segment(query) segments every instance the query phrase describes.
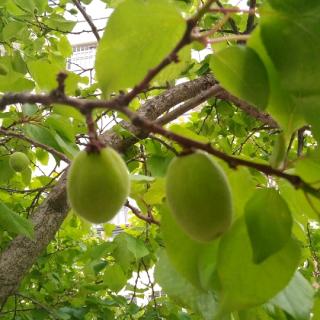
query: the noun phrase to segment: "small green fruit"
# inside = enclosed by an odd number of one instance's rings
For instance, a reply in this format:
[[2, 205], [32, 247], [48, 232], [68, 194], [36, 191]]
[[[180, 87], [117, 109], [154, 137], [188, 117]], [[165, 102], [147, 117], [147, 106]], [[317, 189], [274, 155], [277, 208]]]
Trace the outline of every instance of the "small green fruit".
[[219, 166], [206, 154], [201, 152], [197, 152], [189, 155], [174, 158], [170, 164], [168, 169], [166, 183], [166, 192], [168, 203], [177, 222], [186, 233], [193, 239], [204, 242], [208, 242], [213, 240], [223, 234], [230, 226], [232, 219], [232, 204], [231, 191], [226, 176]]
[[124, 204], [129, 194], [130, 185], [128, 172], [125, 164], [121, 157], [116, 151], [108, 147], [103, 149], [98, 153], [89, 153], [85, 151], [80, 151], [74, 159], [69, 170], [67, 180], [67, 191], [69, 202], [76, 213], [90, 222], [95, 223], [104, 223], [110, 220], [114, 217]]
[[30, 162], [29, 159], [24, 153], [20, 152], [14, 152], [14, 153], [10, 155], [9, 162], [9, 164], [14, 171], [19, 172], [20, 172], [27, 168]]

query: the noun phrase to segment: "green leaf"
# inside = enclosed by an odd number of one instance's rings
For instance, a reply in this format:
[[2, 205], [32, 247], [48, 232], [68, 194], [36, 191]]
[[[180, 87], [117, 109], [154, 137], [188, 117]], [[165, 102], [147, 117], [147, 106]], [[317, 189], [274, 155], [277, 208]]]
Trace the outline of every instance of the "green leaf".
[[179, 77], [182, 72], [187, 69], [189, 62], [190, 64], [191, 56], [191, 48], [192, 47], [188, 46], [184, 48], [178, 53], [178, 62], [170, 65], [163, 69], [155, 79], [155, 81], [161, 84], [165, 84]]
[[31, 124], [26, 124], [24, 128], [26, 135], [38, 142], [46, 145], [50, 146], [59, 151], [63, 151], [59, 145], [50, 130], [45, 127], [35, 125]]
[[41, 90], [52, 90], [56, 89], [58, 85], [56, 79], [59, 72], [64, 72], [68, 75], [65, 82], [66, 90], [66, 94], [72, 95], [77, 88], [79, 82], [85, 82], [80, 76], [75, 74], [71, 72], [67, 72], [65, 71], [65, 67], [51, 62], [46, 60], [36, 60], [28, 62], [28, 68], [33, 78]]
[[0, 203], [0, 222], [1, 228], [13, 233], [18, 234], [24, 235], [31, 239], [35, 238], [34, 237], [34, 232], [33, 225], [30, 220], [26, 219], [10, 209], [6, 205], [1, 202]]
[[32, 170], [28, 167], [21, 172], [21, 177], [23, 182], [27, 187], [30, 184], [32, 176]]
[[19, 51], [14, 51], [13, 54], [12, 59], [11, 57], [12, 62], [12, 66], [13, 70], [22, 74], [26, 74], [28, 71], [27, 66], [24, 60]]
[[117, 263], [121, 266], [123, 270], [128, 270], [130, 266], [130, 264], [134, 262], [135, 258], [132, 252], [128, 249], [127, 234], [125, 233], [121, 233], [115, 237], [114, 242], [115, 243], [114, 256], [116, 260]]
[[315, 291], [309, 282], [302, 276], [300, 272], [296, 272], [293, 278], [290, 282], [286, 288], [269, 302], [279, 307], [284, 310], [289, 314], [296, 320], [306, 320], [310, 319], [310, 313], [312, 309], [313, 305], [313, 299]]
[[287, 142], [284, 133], [280, 133], [280, 134], [276, 136], [276, 138], [272, 153], [269, 160], [271, 166], [274, 168], [281, 170], [284, 168], [287, 152]]
[[7, 72], [2, 72], [0, 75], [0, 91], [4, 92], [27, 91], [32, 90], [34, 86], [34, 85], [33, 81], [24, 78], [24, 76], [22, 73], [15, 71], [14, 66], [15, 65], [12, 65], [11, 57], [7, 56], [2, 56], [4, 57], [0, 57], [0, 64], [4, 66], [5, 66]]
[[306, 196], [306, 195], [302, 190], [298, 190], [287, 181], [279, 181], [279, 189], [282, 196], [286, 201], [292, 212], [294, 216], [295, 220], [304, 225], [306, 225], [309, 219], [318, 220], [319, 216], [318, 217], [318, 212], [320, 212], [320, 200], [310, 195]]
[[272, 61], [269, 56], [264, 44], [261, 38], [261, 31], [259, 27], [255, 29], [248, 42], [248, 46], [254, 49], [259, 55], [267, 69], [268, 73], [270, 89], [270, 93], [268, 106], [267, 110], [272, 116], [279, 124], [290, 137], [291, 133], [296, 130], [304, 124], [304, 121], [301, 115], [297, 113], [297, 107], [293, 101], [289, 93], [283, 87], [278, 73]]
[[31, 116], [37, 112], [38, 110], [38, 109], [37, 105], [33, 104], [32, 104], [27, 103], [22, 105], [22, 113], [27, 116]]
[[3, 157], [0, 157], [0, 182], [8, 182], [9, 179], [15, 175], [15, 171], [13, 170], [9, 164], [9, 157], [7, 156]]
[[62, 32], [66, 32], [68, 33], [72, 31], [77, 22], [75, 21], [71, 21], [64, 18], [63, 16], [55, 14], [51, 14], [50, 16], [45, 22], [48, 26], [49, 27], [58, 30]]
[[37, 148], [36, 151], [36, 156], [38, 160], [39, 160], [41, 164], [46, 165], [47, 165], [49, 160], [49, 156], [48, 152], [40, 148]]
[[190, 129], [186, 128], [181, 125], [176, 124], [172, 124], [169, 128], [171, 131], [175, 133], [183, 136], [190, 139], [204, 143], [209, 143], [209, 141], [208, 137], [200, 135]]
[[211, 278], [216, 266], [216, 257], [218, 245], [218, 241], [208, 244], [198, 242], [190, 238], [180, 227], [176, 222], [169, 210], [167, 206], [161, 206], [161, 230], [165, 246], [166, 253], [173, 266], [181, 276], [187, 279], [194, 286], [198, 288], [204, 288], [206, 289], [212, 285]]
[[236, 169], [230, 169], [225, 163], [221, 163], [228, 177], [229, 182], [231, 187], [234, 201], [234, 210], [237, 216], [241, 216], [243, 214], [245, 205], [253, 193], [256, 189], [256, 183], [253, 178], [248, 168], [243, 167], [239, 167], [235, 170]]
[[11, 41], [13, 39], [20, 39], [18, 38], [23, 37], [24, 32], [26, 31], [26, 26], [21, 22], [15, 21], [11, 21], [7, 24], [6, 24], [2, 31], [3, 36], [3, 40], [7, 41]]
[[316, 120], [320, 113], [320, 105], [319, 101], [320, 89], [320, 67], [317, 62], [317, 58], [320, 47], [320, 23], [318, 17], [320, 10], [320, 4], [315, 2], [308, 2], [308, 5], [303, 5], [297, 1], [290, 0], [287, 4], [283, 5], [277, 0], [271, 2], [272, 8], [266, 7], [265, 12], [262, 12], [261, 29], [261, 36], [266, 50], [273, 64], [279, 80], [279, 86], [286, 92], [293, 107], [294, 114], [290, 113], [286, 114], [287, 118], [291, 118], [297, 115], [303, 116], [307, 122], [314, 126], [317, 135], [317, 139], [320, 139], [319, 131], [319, 124]]
[[125, 238], [127, 243], [127, 246], [129, 250], [134, 256], [136, 260], [140, 259], [144, 257], [149, 254], [149, 251], [142, 240], [134, 237], [128, 234], [125, 234]]
[[79, 150], [76, 144], [72, 143], [68, 142], [70, 141], [65, 141], [59, 134], [55, 133], [53, 135], [60, 148], [62, 149], [64, 154], [65, 154], [70, 158], [72, 159], [79, 151]]
[[244, 219], [239, 219], [228, 233], [221, 239], [218, 254], [217, 269], [222, 288], [221, 303], [221, 310], [223, 312], [242, 309], [252, 307], [266, 302], [286, 286], [289, 282], [297, 268], [300, 258], [300, 248], [296, 241], [292, 239], [288, 241], [285, 247], [259, 264], [253, 263], [251, 246]]
[[114, 11], [108, 21], [105, 31], [98, 48], [96, 58], [96, 67], [97, 77], [101, 90], [107, 94], [122, 89], [130, 88], [141, 81], [149, 70], [161, 62], [170, 52], [181, 38], [186, 28], [186, 24], [174, 6], [166, 0], [159, 1], [155, 0], [144, 1], [142, 0], [127, 0], [120, 4]]
[[275, 189], [270, 188], [266, 189], [257, 189], [247, 203], [245, 209], [245, 219], [251, 244], [253, 251], [253, 261], [256, 263], [260, 263], [283, 248], [291, 236], [292, 226], [293, 222], [290, 210], [286, 202]]
[[46, 119], [45, 123], [48, 127], [52, 127], [54, 130], [58, 132], [60, 136], [70, 142], [74, 142], [75, 137], [75, 133], [71, 122], [68, 118], [61, 116], [57, 114], [52, 114]]
[[145, 194], [144, 197], [143, 197], [146, 203], [151, 205], [160, 204], [162, 203], [165, 196], [165, 179], [163, 178], [157, 178], [151, 185], [151, 186]]
[[[217, 305], [214, 294], [210, 292], [201, 291], [196, 288], [181, 276], [172, 266], [169, 261], [167, 256], [164, 251], [160, 251], [160, 258], [156, 266], [155, 272], [155, 276], [156, 280], [167, 294], [179, 304], [183, 306], [188, 307], [202, 315], [203, 319], [208, 320], [212, 320], [217, 310]], [[218, 319], [223, 320], [222, 317]]]
[[34, 13], [35, 5], [33, 0], [14, 0], [14, 1], [17, 5], [18, 6], [23, 9], [31, 13]]
[[4, 64], [0, 64], [0, 75], [4, 75], [4, 76], [8, 74], [8, 69]]
[[28, 68], [33, 78], [36, 82], [40, 89], [45, 90], [52, 90], [56, 88], [57, 86], [56, 77], [60, 70], [61, 71], [62, 71], [59, 67], [53, 64], [43, 60], [37, 60], [33, 61], [28, 62]]
[[115, 292], [119, 292], [126, 284], [127, 282], [127, 278], [124, 273], [122, 269], [119, 265], [115, 264], [116, 265], [108, 266], [106, 267], [104, 272], [103, 281], [104, 279], [104, 284], [108, 286], [111, 290]]
[[314, 186], [316, 186], [320, 184], [320, 158], [319, 151], [318, 149], [313, 152], [311, 152], [305, 157], [299, 159], [296, 163], [296, 168], [295, 166], [296, 174], [298, 175], [305, 181], [310, 184]]
[[267, 71], [262, 61], [255, 51], [247, 47], [229, 47], [213, 55], [210, 64], [211, 69], [223, 87], [238, 97], [252, 103], [257, 107], [264, 110], [267, 106], [269, 94], [269, 84]]

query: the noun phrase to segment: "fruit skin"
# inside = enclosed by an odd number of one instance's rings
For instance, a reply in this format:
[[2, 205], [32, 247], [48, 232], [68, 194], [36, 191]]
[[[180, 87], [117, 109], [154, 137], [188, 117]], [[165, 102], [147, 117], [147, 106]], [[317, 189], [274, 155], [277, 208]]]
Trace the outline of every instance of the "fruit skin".
[[109, 147], [106, 147], [99, 152], [89, 153], [84, 150], [79, 152], [74, 159], [68, 171], [67, 184], [67, 194], [71, 206], [76, 213], [90, 222], [98, 224], [107, 222], [114, 217], [124, 204], [129, 194], [130, 184], [129, 176], [126, 165], [121, 157], [116, 151]]
[[233, 210], [231, 192], [226, 176], [219, 166], [206, 154], [201, 152], [197, 152], [192, 154], [175, 158], [171, 162], [168, 169], [166, 181], [166, 193], [169, 206], [177, 222], [188, 235], [195, 240], [203, 242], [208, 242], [213, 240], [223, 234], [230, 226], [232, 219]]
[[9, 156], [9, 164], [12, 169], [17, 172], [20, 172], [27, 168], [30, 163], [30, 161], [29, 159], [24, 153], [20, 152], [15, 152]]

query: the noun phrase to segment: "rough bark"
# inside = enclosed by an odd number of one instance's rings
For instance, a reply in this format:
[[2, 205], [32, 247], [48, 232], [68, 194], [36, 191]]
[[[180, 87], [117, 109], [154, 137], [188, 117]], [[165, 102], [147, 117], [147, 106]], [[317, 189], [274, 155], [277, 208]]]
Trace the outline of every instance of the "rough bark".
[[[64, 174], [41, 205], [35, 211], [31, 218], [35, 228], [35, 241], [22, 236], [17, 236], [4, 251], [0, 254], [0, 306], [4, 304], [9, 296], [13, 294], [18, 289], [20, 282], [31, 267], [56, 234], [65, 218], [69, 210], [66, 195], [66, 174]], [[154, 120], [177, 104], [182, 102], [191, 98], [215, 84], [215, 80], [210, 76], [205, 76], [198, 79], [181, 84], [146, 102], [140, 109], [139, 114], [150, 120]], [[116, 149], [122, 151], [136, 142], [140, 138], [147, 135], [138, 128], [122, 120], [121, 125], [132, 133], [132, 137], [124, 139], [111, 130], [105, 133], [101, 138], [111, 146]]]

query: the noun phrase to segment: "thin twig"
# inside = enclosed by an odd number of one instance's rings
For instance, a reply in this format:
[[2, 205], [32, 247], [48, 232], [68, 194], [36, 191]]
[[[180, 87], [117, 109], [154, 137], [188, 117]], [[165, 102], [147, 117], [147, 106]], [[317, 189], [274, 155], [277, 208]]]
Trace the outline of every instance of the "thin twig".
[[178, 155], [178, 153], [174, 147], [170, 145], [166, 142], [158, 137], [154, 135], [150, 134], [149, 136], [150, 138], [159, 142], [176, 155]]
[[58, 319], [58, 318], [54, 313], [54, 312], [49, 309], [49, 308], [33, 298], [25, 295], [21, 293], [15, 293], [15, 295], [20, 297], [24, 299], [26, 299], [30, 301], [35, 305], [39, 306], [42, 309], [46, 311], [49, 315], [50, 316], [54, 319]]
[[219, 43], [227, 41], [240, 41], [245, 42], [250, 39], [250, 35], [230, 35], [228, 36], [220, 37], [212, 39], [208, 39], [207, 42], [208, 43], [212, 44]]
[[0, 134], [4, 134], [3, 135], [12, 137], [29, 142], [32, 145], [36, 147], [39, 147], [43, 149], [56, 156], [67, 163], [70, 163], [70, 161], [64, 154], [49, 146], [39, 142], [32, 140], [34, 139], [29, 138], [22, 134], [11, 131], [1, 128], [0, 129]]
[[46, 185], [46, 186], [38, 188], [32, 189], [21, 190], [17, 189], [8, 188], [4, 187], [0, 187], [0, 190], [5, 191], [10, 193], [14, 193], [27, 194], [33, 193], [46, 190], [47, 189], [54, 187], [49, 185]]
[[[239, 30], [236, 23], [232, 17], [229, 17], [228, 21], [232, 29], [235, 34], [239, 34]], [[227, 14], [228, 12], [229, 11], [225, 11], [225, 9], [222, 4], [219, 0], [216, 1], [216, 2], [219, 7], [218, 11], [216, 12], [223, 12], [221, 13]], [[213, 8], [212, 10], [214, 10]], [[212, 12], [211, 10], [210, 12]]]
[[250, 10], [247, 21], [246, 28], [244, 32], [244, 34], [249, 34], [254, 28], [255, 12], [256, 4], [256, 0], [250, 0], [250, 2], [249, 6]]
[[158, 225], [160, 225], [160, 222], [154, 219], [153, 216], [147, 216], [143, 215], [139, 209], [133, 206], [127, 201], [125, 204], [125, 206], [129, 208], [132, 212], [135, 215], [140, 219], [145, 221], [146, 222], [150, 224], [152, 223]]
[[96, 27], [92, 20], [92, 19], [87, 13], [85, 9], [81, 4], [79, 0], [71, 0], [81, 13], [82, 15], [89, 25], [92, 31], [92, 32], [96, 38], [99, 43], [100, 40], [100, 36]]

